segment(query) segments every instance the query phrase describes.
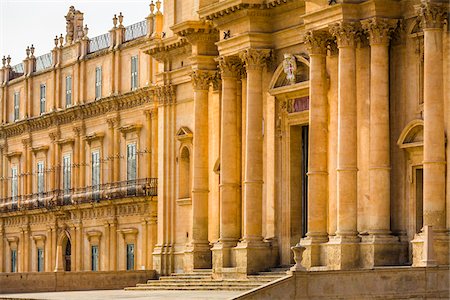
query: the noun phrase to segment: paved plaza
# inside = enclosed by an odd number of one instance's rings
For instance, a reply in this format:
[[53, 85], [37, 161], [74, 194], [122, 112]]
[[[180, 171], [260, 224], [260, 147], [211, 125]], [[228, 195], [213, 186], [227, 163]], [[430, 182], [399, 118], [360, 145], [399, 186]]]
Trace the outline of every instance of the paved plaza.
[[29, 300], [34, 299], [59, 300], [76, 300], [80, 299], [99, 300], [122, 299], [145, 299], [184, 300], [195, 299], [195, 300], [218, 299], [229, 299], [242, 293], [238, 291], [135, 291], [113, 290], [98, 290], [96, 291], [80, 291], [58, 292], [33, 293], [11, 294], [0, 294], [0, 299], [25, 299]]

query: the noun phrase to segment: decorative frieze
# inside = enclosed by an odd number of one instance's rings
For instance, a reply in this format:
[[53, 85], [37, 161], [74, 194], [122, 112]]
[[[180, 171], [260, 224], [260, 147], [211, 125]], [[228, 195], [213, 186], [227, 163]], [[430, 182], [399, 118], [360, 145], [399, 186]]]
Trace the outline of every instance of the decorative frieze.
[[175, 103], [176, 99], [175, 88], [176, 87], [170, 84], [165, 84], [167, 85], [163, 85], [157, 86], [155, 91], [157, 99], [159, 105], [169, 105]]

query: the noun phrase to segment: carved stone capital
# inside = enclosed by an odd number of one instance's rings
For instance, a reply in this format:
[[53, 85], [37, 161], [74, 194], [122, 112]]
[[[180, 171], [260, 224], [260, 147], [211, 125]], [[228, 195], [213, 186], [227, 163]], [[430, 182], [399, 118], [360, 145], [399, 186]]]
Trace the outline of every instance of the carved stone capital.
[[60, 139], [60, 133], [57, 131], [53, 131], [55, 132], [50, 132], [49, 135], [50, 140], [53, 142], [55, 142]]
[[355, 47], [356, 43], [356, 37], [360, 29], [357, 23], [351, 22], [340, 22], [342, 23], [338, 23], [330, 25], [329, 29], [331, 34], [336, 37], [337, 43], [338, 48], [345, 47]]
[[210, 82], [213, 80], [214, 76], [214, 72], [210, 71], [198, 70], [194, 70], [190, 75], [191, 77], [194, 90], [209, 90]]
[[395, 30], [397, 24], [397, 20], [381, 18], [372, 18], [365, 20], [361, 21], [362, 27], [369, 35], [369, 40], [371, 45], [388, 45], [391, 37], [391, 33]]
[[144, 110], [144, 113], [147, 119], [152, 119], [156, 117], [157, 115], [157, 108], [154, 107], [146, 110]]
[[247, 49], [240, 53], [240, 57], [244, 63], [245, 65], [246, 70], [250, 70], [254, 69], [259, 70], [263, 68], [267, 65], [271, 58], [271, 50], [265, 49]]
[[439, 29], [443, 28], [447, 15], [446, 7], [443, 4], [435, 3], [429, 0], [423, 0], [421, 4], [418, 6], [416, 8], [418, 15], [418, 19], [423, 29]]
[[239, 72], [242, 67], [242, 65], [240, 61], [237, 57], [231, 56], [230, 57], [220, 56], [217, 60], [220, 70], [222, 78], [225, 77], [238, 77]]
[[327, 48], [330, 38], [329, 34], [327, 32], [319, 31], [310, 31], [308, 32], [307, 32], [304, 38], [308, 51], [310, 55], [326, 55]]
[[26, 148], [31, 147], [32, 141], [32, 139], [30, 138], [24, 138], [26, 139], [22, 139], [22, 143], [25, 149]]
[[221, 90], [222, 86], [222, 81], [220, 72], [215, 72], [213, 79], [212, 78], [213, 91], [217, 91]]
[[157, 86], [155, 92], [159, 105], [166, 105], [174, 103], [176, 94], [175, 93], [175, 88], [174, 86], [170, 84], [166, 84], [166, 85]]
[[114, 128], [118, 126], [119, 126], [120, 122], [120, 120], [118, 116], [113, 116], [115, 117], [111, 117], [106, 119], [108, 126], [109, 129]]

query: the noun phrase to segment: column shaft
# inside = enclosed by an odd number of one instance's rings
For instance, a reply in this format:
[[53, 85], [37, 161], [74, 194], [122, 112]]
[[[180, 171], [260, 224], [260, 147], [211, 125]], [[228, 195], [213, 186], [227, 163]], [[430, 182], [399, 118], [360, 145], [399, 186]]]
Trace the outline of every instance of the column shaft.
[[326, 90], [326, 45], [328, 38], [326, 34], [318, 33], [311, 33], [308, 35], [309, 41], [310, 63], [310, 98], [309, 121], [309, 150], [308, 173], [308, 224], [307, 237], [313, 239], [316, 237], [322, 239], [326, 238], [327, 232], [327, 212], [328, 178], [327, 168], [328, 152], [328, 106]]
[[423, 164], [424, 172], [424, 188], [423, 195], [424, 225], [433, 226], [433, 230], [440, 229], [444, 229], [446, 225], [445, 212], [445, 148], [444, 117], [443, 62], [443, 50], [442, 27], [438, 28], [424, 28], [424, 160]]

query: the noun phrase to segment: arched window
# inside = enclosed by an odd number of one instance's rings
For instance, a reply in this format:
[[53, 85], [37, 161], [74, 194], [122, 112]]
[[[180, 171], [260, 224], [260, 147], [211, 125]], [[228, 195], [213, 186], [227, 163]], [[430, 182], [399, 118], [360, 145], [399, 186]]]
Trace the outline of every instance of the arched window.
[[190, 198], [191, 187], [190, 164], [190, 152], [187, 146], [183, 147], [180, 153], [179, 166], [179, 191], [178, 195], [180, 199], [186, 198]]

